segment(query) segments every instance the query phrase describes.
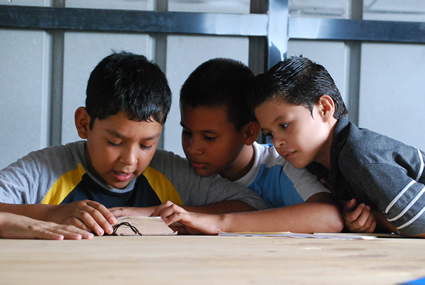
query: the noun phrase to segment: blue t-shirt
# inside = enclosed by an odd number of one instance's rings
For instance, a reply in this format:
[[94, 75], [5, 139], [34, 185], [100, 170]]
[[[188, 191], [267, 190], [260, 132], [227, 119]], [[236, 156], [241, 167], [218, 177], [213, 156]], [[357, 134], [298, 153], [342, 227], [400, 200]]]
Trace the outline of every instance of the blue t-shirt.
[[274, 208], [292, 205], [304, 202], [315, 194], [322, 192], [330, 193], [330, 191], [322, 185], [316, 176], [305, 169], [297, 169], [279, 155], [273, 145], [267, 144], [259, 144], [255, 142], [253, 144], [255, 155], [254, 164], [250, 171], [243, 177], [235, 182], [247, 187], [254, 191], [265, 200], [269, 207]]

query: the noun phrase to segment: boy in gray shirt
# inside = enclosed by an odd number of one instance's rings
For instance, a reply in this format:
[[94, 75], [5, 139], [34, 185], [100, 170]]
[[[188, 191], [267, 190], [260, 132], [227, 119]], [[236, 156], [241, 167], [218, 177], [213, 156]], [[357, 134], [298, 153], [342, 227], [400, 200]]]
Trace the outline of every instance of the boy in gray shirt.
[[266, 208], [264, 201], [252, 192], [245, 188], [216, 177], [201, 178], [192, 170], [185, 159], [164, 150], [156, 150], [159, 140], [171, 103], [171, 93], [165, 76], [159, 68], [142, 56], [129, 53], [114, 53], [101, 61], [92, 72], [89, 79], [87, 89], [86, 107], [79, 107], [75, 113], [75, 122], [79, 137], [87, 140], [64, 145], [51, 147], [31, 153], [0, 171], [0, 210], [28, 216], [37, 219], [69, 224], [94, 232], [99, 235], [112, 233], [111, 225], [117, 220], [107, 208], [114, 207], [146, 207], [144, 214], [150, 215], [159, 204], [170, 201], [193, 211], [214, 213], [260, 209]]

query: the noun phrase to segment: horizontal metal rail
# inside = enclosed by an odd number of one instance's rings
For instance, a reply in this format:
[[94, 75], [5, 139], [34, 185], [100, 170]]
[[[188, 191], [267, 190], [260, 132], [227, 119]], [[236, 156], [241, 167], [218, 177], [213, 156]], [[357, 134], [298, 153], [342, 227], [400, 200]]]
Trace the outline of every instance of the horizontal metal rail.
[[[121, 32], [148, 33], [193, 34], [216, 35], [249, 36], [269, 36], [269, 14], [238, 14], [216, 13], [168, 12], [97, 9], [65, 8], [37, 7], [0, 5], [0, 27], [5, 28], [38, 29], [48, 30], [52, 29], [86, 31]], [[289, 17], [287, 21], [282, 18], [282, 24], [288, 24], [288, 39], [341, 40], [384, 42], [425, 43], [425, 22], [411, 22], [339, 19], [295, 17]]]
[[215, 13], [169, 12], [123, 10], [64, 8], [36, 7], [0, 5], [0, 27], [7, 28], [37, 29], [52, 30], [91, 31], [149, 33], [197, 34], [246, 36], [268, 36], [268, 14], [237, 14]]
[[411, 22], [389, 21], [365, 20], [332, 19], [316, 18], [303, 18], [294, 17], [289, 19], [289, 25], [288, 34], [290, 39], [304, 39], [327, 40], [344, 40], [357, 41], [380, 42], [422, 43], [425, 43], [425, 22]]

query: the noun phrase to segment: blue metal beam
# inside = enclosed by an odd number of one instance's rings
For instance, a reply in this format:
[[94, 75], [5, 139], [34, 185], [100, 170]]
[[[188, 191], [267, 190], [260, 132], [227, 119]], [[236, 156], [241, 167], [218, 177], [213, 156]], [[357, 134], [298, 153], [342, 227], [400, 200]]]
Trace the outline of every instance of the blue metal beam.
[[425, 22], [410, 22], [388, 21], [366, 20], [333, 19], [325, 18], [306, 18], [290, 17], [288, 26], [289, 32], [289, 38], [294, 39], [329, 40], [335, 40], [339, 41], [344, 40], [374, 42], [389, 42], [412, 43], [425, 43]]
[[7, 28], [41, 29], [46, 30], [68, 30], [118, 32], [151, 33], [196, 34], [247, 36], [268, 36], [268, 14], [238, 14], [214, 13], [168, 12], [143, 11], [125, 10], [93, 9], [39, 7], [0, 5], [0, 27]]

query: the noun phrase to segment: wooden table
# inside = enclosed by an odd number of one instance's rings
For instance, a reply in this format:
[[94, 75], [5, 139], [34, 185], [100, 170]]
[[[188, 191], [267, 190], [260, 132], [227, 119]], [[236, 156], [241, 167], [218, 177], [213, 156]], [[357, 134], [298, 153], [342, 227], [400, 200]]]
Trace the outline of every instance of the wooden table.
[[276, 237], [187, 236], [125, 237], [114, 237], [110, 236], [77, 241], [10, 240], [0, 239], [0, 284], [188, 284], [398, 284], [425, 276], [425, 239], [382, 238], [371, 240], [346, 240]]

